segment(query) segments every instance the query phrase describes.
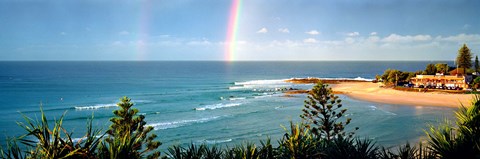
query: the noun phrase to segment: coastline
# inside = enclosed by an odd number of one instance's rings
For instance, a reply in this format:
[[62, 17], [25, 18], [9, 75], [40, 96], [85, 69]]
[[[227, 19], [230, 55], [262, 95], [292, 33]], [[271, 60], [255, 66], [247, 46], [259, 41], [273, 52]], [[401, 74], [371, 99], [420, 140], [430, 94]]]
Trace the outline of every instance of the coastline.
[[[406, 91], [396, 90], [392, 88], [384, 88], [382, 83], [374, 83], [367, 81], [341, 81], [333, 82], [325, 82], [329, 84], [335, 94], [343, 94], [351, 98], [359, 100], [381, 103], [390, 104], [396, 104], [416, 106], [433, 106], [448, 107], [459, 108], [462, 104], [465, 106], [470, 106], [470, 102], [474, 95], [468, 94], [456, 94], [437, 92], [420, 92]], [[303, 82], [308, 82], [313, 81], [309, 79]], [[297, 92], [292, 92], [289, 94], [294, 94]]]

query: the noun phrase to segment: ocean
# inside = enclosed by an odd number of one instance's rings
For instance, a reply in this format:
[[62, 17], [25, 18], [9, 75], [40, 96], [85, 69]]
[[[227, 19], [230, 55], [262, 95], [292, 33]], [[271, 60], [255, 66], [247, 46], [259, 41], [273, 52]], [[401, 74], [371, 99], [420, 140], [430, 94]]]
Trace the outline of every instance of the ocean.
[[[118, 61], [112, 62], [104, 61], [86, 62], [0, 62], [0, 98], [2, 111], [0, 111], [0, 142], [5, 145], [5, 137], [24, 134], [24, 130], [15, 123], [23, 121], [22, 114], [35, 119], [40, 117], [40, 107], [42, 107], [51, 123], [65, 113], [64, 126], [76, 137], [81, 137], [85, 131], [87, 119], [94, 116], [94, 127], [106, 130], [110, 124], [108, 120], [113, 116], [112, 111], [116, 109], [115, 105], [120, 97], [129, 96], [143, 115], [144, 113], [148, 125], [154, 126], [159, 141], [163, 143], [161, 150], [173, 145], [202, 144], [216, 144], [224, 146], [249, 142], [257, 143], [270, 137], [274, 144], [285, 132], [283, 126], [288, 127], [290, 121], [295, 123], [301, 122], [300, 115], [306, 95], [285, 96], [274, 88], [293, 88], [308, 89], [314, 85], [300, 85], [285, 83], [284, 79], [313, 77], [328, 78], [373, 79], [377, 74], [381, 75], [388, 68], [410, 71], [423, 70], [430, 61], [339, 61], [295, 62], [249, 62], [177, 61], [166, 62], [160, 61], [139, 62], [127, 61]], [[346, 116], [353, 119], [346, 129], [350, 130], [357, 126], [356, 136], [373, 139], [378, 145], [393, 146], [411, 142], [416, 143], [424, 134], [423, 130], [430, 124], [436, 125], [445, 118], [453, 119], [454, 108], [384, 104], [362, 101], [349, 98], [343, 95], [339, 95], [348, 110]], [[450, 66], [454, 62], [448, 62]]]

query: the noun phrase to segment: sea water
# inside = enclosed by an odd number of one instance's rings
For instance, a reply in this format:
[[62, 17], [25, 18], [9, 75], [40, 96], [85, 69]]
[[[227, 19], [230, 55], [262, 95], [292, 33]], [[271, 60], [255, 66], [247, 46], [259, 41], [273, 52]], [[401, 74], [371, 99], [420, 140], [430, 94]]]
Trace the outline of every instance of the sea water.
[[[119, 98], [125, 96], [130, 97], [140, 113], [146, 116], [147, 124], [155, 128], [153, 132], [163, 144], [160, 149], [165, 150], [168, 146], [193, 144], [217, 144], [222, 146], [238, 144], [245, 142], [256, 142], [270, 138], [275, 142], [286, 132], [283, 128], [289, 126], [290, 121], [296, 123], [301, 121], [300, 116], [306, 95], [302, 94], [290, 96], [285, 96], [280, 89], [287, 88], [310, 89], [312, 84], [293, 84], [284, 82], [284, 79], [314, 77], [326, 78], [373, 79], [377, 74], [381, 74], [388, 68], [410, 71], [423, 70], [429, 62], [425, 61], [406, 62], [384, 61], [345, 61], [293, 62], [219, 62], [209, 61], [193, 62], [189, 61], [165, 62], [156, 61], [148, 62], [119, 61], [115, 62], [98, 61], [96, 62], [0, 62], [0, 132], [4, 137], [0, 137], [0, 141], [5, 145], [5, 137], [25, 134], [25, 131], [15, 123], [24, 122], [22, 114], [35, 119], [40, 119], [39, 109], [42, 107], [51, 123], [65, 113], [64, 126], [77, 138], [82, 137], [86, 127], [87, 120], [93, 116], [95, 128], [106, 130]], [[345, 116], [352, 119], [352, 123], [347, 126], [348, 131], [359, 126], [356, 136], [374, 139], [379, 145], [390, 146], [413, 142], [425, 135], [423, 131], [430, 124], [436, 125], [445, 118], [452, 118], [455, 109], [451, 108], [405, 105], [384, 104], [355, 100], [339, 94], [347, 111]]]

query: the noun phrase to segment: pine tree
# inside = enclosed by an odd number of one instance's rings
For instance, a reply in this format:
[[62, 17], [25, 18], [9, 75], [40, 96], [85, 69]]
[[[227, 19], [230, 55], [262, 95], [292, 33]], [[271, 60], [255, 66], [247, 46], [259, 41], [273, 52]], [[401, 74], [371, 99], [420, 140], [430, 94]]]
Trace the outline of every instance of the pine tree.
[[111, 118], [110, 120], [112, 123], [107, 133], [109, 135], [102, 144], [99, 149], [100, 158], [120, 159], [125, 158], [134, 159], [141, 158], [147, 153], [154, 151], [153, 153], [149, 154], [146, 158], [159, 158], [160, 154], [160, 151], [155, 151], [161, 144], [159, 141], [153, 141], [157, 137], [155, 134], [147, 135], [149, 133], [154, 129], [151, 126], [145, 127], [146, 123], [144, 120], [146, 116], [140, 115], [135, 115], [138, 113], [138, 109], [130, 108], [134, 105], [129, 97], [122, 97], [117, 105], [120, 109], [112, 111], [116, 117]]
[[475, 60], [475, 65], [474, 63], [475, 71], [475, 72], [479, 72], [480, 67], [478, 57], [478, 55], [476, 55]]
[[466, 44], [465, 44], [458, 50], [458, 54], [456, 60], [457, 66], [460, 68], [464, 68], [464, 72], [465, 74], [465, 70], [472, 67], [472, 55], [469, 48], [468, 48]]
[[311, 129], [312, 133], [328, 141], [330, 141], [335, 138], [349, 137], [353, 137], [354, 131], [347, 134], [344, 130], [346, 125], [350, 124], [351, 118], [347, 118], [345, 122], [338, 122], [344, 115], [348, 109], [341, 109], [342, 105], [340, 99], [332, 93], [332, 89], [327, 85], [320, 82], [316, 85], [313, 88], [309, 93], [308, 100], [305, 100], [305, 103], [303, 111], [303, 115], [299, 116], [307, 122], [307, 127]]

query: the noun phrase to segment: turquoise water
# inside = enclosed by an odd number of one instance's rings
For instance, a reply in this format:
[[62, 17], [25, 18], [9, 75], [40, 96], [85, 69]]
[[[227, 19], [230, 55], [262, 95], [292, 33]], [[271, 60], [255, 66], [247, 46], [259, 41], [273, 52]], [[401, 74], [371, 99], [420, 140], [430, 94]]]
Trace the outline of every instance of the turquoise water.
[[[283, 82], [284, 79], [310, 77], [333, 78], [356, 78], [371, 79], [388, 68], [410, 71], [423, 70], [428, 62], [382, 62], [374, 61], [352, 62], [339, 61], [341, 62], [235, 62], [231, 63], [221, 62], [0, 62], [0, 98], [2, 102], [0, 116], [0, 133], [5, 136], [19, 135], [25, 132], [14, 122], [23, 121], [19, 112], [31, 117], [39, 116], [39, 106], [42, 106], [51, 121], [66, 112], [65, 127], [74, 132], [74, 136], [81, 137], [88, 117], [95, 116], [94, 125], [98, 128], [106, 129], [118, 98], [125, 96], [131, 97], [139, 110], [146, 115], [147, 124], [155, 127], [155, 132], [163, 144], [162, 149], [175, 144], [201, 143], [227, 145], [236, 144], [246, 141], [258, 142], [269, 137], [275, 140], [280, 139], [285, 132], [281, 126], [288, 126], [289, 121], [298, 122], [306, 95], [296, 95], [292, 97], [286, 97], [274, 88], [311, 88], [313, 85], [295, 85]], [[347, 116], [353, 119], [350, 128], [360, 127], [356, 135], [375, 139], [379, 144], [387, 146], [401, 144], [407, 141], [416, 141], [424, 135], [423, 130], [429, 123], [434, 124], [446, 117], [452, 119], [454, 108], [423, 107], [383, 104], [354, 100], [340, 94], [344, 106], [348, 108]]]

